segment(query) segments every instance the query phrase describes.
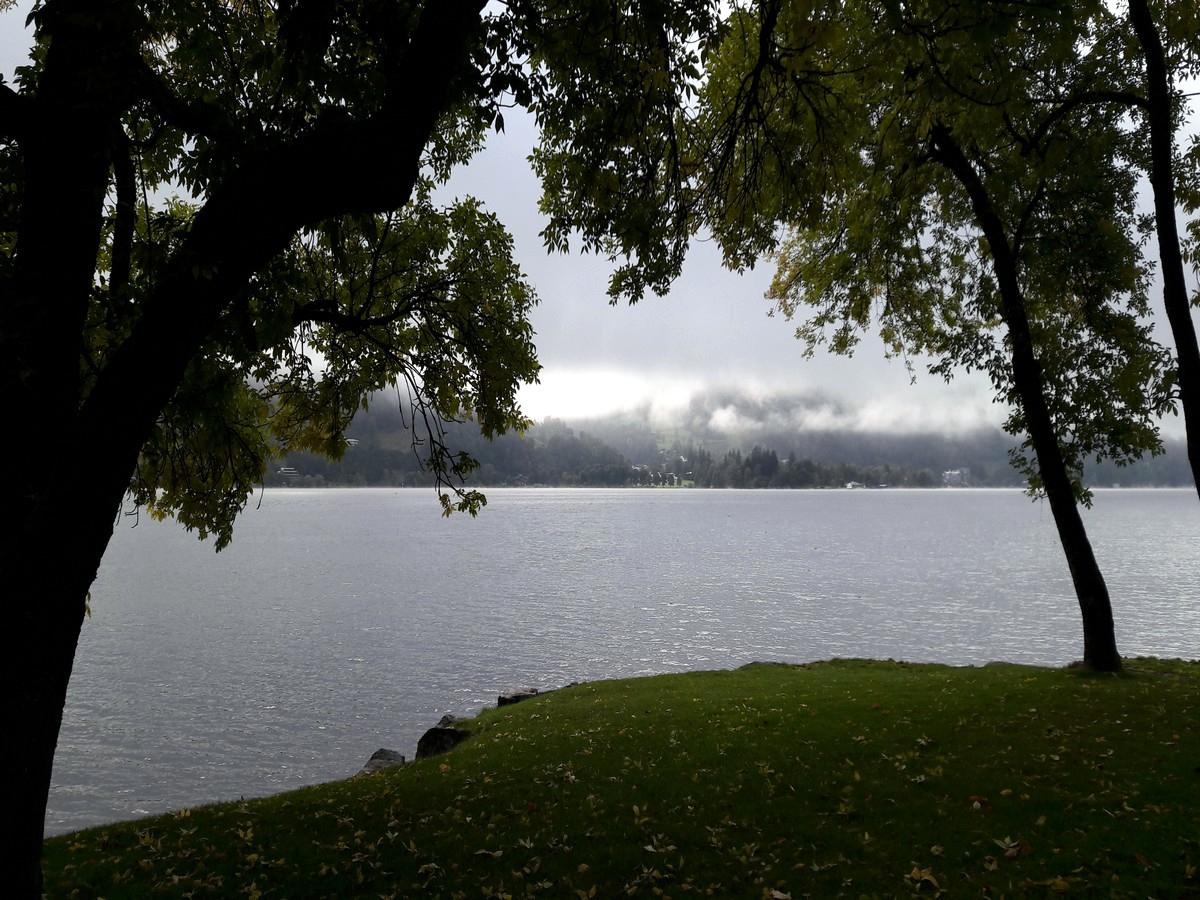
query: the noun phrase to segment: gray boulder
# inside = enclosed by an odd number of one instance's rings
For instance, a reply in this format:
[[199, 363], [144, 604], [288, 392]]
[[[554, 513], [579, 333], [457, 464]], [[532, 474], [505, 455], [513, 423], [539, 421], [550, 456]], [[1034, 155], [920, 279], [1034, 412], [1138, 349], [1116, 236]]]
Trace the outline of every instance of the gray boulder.
[[430, 729], [418, 741], [415, 759], [420, 760], [443, 754], [454, 748], [468, 737], [469, 733], [455, 728], [438, 726]]
[[370, 774], [397, 766], [404, 765], [406, 761], [403, 755], [393, 750], [382, 748], [375, 752], [361, 770], [359, 774]]
[[538, 695], [539, 693], [538, 689], [525, 686], [519, 686], [511, 689], [499, 695], [497, 702], [498, 706], [514, 704], [529, 699]]

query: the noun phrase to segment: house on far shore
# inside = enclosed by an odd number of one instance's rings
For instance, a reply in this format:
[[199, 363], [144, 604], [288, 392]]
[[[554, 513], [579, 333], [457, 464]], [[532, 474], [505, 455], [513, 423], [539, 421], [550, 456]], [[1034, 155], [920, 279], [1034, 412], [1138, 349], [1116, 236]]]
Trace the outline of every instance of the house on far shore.
[[942, 472], [942, 481], [945, 486], [960, 487], [969, 486], [970, 480], [969, 468], [959, 468]]

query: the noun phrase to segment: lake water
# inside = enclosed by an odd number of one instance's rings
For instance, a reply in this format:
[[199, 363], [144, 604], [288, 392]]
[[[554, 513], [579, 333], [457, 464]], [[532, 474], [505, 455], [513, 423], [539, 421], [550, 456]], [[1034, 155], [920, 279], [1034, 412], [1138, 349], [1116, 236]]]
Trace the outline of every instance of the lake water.
[[[93, 618], [85, 622], [63, 726], [46, 824], [47, 834], [219, 800], [261, 795], [351, 775], [381, 746], [412, 755], [419, 736], [445, 713], [464, 714], [491, 704], [504, 689], [695, 669], [730, 668], [755, 660], [807, 661], [833, 657], [886, 657], [964, 665], [999, 660], [1061, 666], [1081, 656], [1080, 619], [1048, 507], [1013, 491], [953, 490], [907, 491], [488, 490], [490, 502], [479, 518], [442, 518], [431, 490], [276, 490], [240, 519], [232, 546], [218, 555], [173, 523], [121, 522], [92, 593]], [[1122, 654], [1200, 658], [1200, 506], [1193, 491], [1100, 491], [1086, 520], [1113, 597]]]

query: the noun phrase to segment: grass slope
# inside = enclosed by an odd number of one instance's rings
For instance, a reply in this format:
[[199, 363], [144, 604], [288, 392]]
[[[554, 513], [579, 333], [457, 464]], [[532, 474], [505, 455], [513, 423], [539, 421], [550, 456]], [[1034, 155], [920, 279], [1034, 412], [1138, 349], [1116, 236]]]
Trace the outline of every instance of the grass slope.
[[1200, 897], [1199, 663], [1136, 660], [1122, 676], [1004, 665], [973, 668], [853, 661], [676, 675], [578, 685], [516, 706], [487, 710], [466, 725], [473, 737], [450, 754], [392, 771], [253, 801], [221, 805], [59, 837], [46, 845], [47, 890], [50, 897], [578, 897], [723, 895], [739, 897], [980, 896]]

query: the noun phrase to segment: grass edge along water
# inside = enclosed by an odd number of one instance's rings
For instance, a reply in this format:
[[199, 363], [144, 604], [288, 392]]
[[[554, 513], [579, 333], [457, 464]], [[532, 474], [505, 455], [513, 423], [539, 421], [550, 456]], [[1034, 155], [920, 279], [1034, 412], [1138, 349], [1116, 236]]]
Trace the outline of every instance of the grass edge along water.
[[970, 668], [851, 659], [799, 665], [768, 665], [580, 684], [455, 723], [472, 736], [448, 754], [387, 771], [246, 802], [219, 804], [49, 839], [45, 859], [47, 896], [56, 897], [579, 897], [708, 895], [763, 898], [944, 896], [1200, 897], [1200, 663], [1137, 658], [1119, 675], [1001, 664]]

